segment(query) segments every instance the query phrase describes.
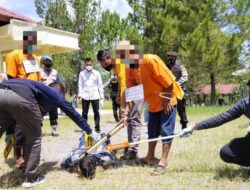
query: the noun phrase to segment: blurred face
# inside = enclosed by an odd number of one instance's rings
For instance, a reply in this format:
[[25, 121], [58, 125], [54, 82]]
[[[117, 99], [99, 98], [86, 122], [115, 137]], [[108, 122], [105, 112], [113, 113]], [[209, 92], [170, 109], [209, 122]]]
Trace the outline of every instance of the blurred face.
[[44, 61], [42, 62], [45, 68], [45, 69], [50, 70], [52, 68], [53, 62], [51, 60], [47, 59], [44, 59], [46, 60], [42, 60]]
[[167, 59], [168, 63], [169, 68], [170, 67], [173, 67], [174, 66], [176, 61], [176, 57], [174, 56], [168, 55]]
[[107, 71], [111, 71], [114, 66], [114, 60], [113, 60], [109, 57], [105, 57], [104, 59], [100, 61], [101, 66]]
[[36, 48], [37, 42], [37, 35], [36, 31], [24, 31], [23, 34], [23, 53], [26, 54], [32, 54], [33, 50], [37, 49]]
[[92, 61], [85, 61], [85, 67], [87, 71], [92, 71], [93, 67], [93, 65]]

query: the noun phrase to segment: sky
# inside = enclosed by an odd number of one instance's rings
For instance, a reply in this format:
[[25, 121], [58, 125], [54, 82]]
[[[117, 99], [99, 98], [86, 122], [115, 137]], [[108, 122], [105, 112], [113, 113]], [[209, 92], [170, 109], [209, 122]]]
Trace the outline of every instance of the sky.
[[[36, 21], [40, 21], [41, 20], [36, 13], [36, 9], [34, 4], [34, 0], [18, 0], [20, 1], [14, 0], [0, 0], [0, 6], [11, 10], [15, 12], [19, 13], [32, 19]], [[131, 7], [128, 5], [127, 0], [101, 0], [101, 6], [103, 10], [107, 10], [108, 9], [112, 12], [117, 12], [122, 18], [126, 17], [129, 12], [131, 12]]]

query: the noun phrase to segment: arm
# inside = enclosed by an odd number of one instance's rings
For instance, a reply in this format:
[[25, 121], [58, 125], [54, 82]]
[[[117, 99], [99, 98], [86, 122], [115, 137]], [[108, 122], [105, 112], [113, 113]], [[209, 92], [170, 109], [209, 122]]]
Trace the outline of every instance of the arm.
[[12, 52], [12, 53], [7, 54], [6, 59], [6, 71], [8, 78], [9, 79], [16, 78], [17, 76], [17, 64], [18, 60], [15, 60], [19, 57], [15, 57], [17, 56]]
[[184, 85], [183, 84], [188, 81], [188, 74], [186, 68], [182, 65], [180, 65], [181, 71], [181, 76], [179, 80], [176, 82], [180, 85]]
[[92, 130], [86, 120], [77, 112], [75, 110], [67, 100], [63, 99], [60, 104], [59, 106], [62, 111], [71, 119], [84, 131], [88, 134], [91, 134], [92, 132]]
[[232, 108], [225, 112], [216, 116], [200, 122], [196, 124], [193, 128], [197, 130], [199, 130], [211, 128], [217, 127], [235, 119], [240, 117], [243, 113], [244, 114], [245, 107], [243, 101], [239, 101], [241, 102], [236, 103]]

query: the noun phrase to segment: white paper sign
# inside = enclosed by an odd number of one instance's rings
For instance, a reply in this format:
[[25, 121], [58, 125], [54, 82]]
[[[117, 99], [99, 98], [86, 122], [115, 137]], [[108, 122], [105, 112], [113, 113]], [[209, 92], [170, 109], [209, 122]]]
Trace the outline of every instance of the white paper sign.
[[23, 61], [24, 68], [26, 73], [40, 72], [40, 69], [38, 64], [36, 60], [27, 60]]
[[129, 88], [127, 88], [125, 92], [125, 96], [126, 102], [136, 101], [139, 100], [144, 99], [144, 96], [143, 85], [139, 85]]

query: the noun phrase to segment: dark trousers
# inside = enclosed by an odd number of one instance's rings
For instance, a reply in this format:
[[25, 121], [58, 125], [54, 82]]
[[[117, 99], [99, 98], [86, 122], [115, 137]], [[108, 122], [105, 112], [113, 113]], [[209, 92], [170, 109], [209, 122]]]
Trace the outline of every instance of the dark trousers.
[[58, 113], [57, 109], [54, 110], [49, 112], [50, 123], [51, 127], [53, 125], [58, 125], [57, 118], [58, 120]]
[[243, 166], [250, 166], [250, 153], [249, 149], [250, 145], [250, 132], [247, 136], [239, 138], [236, 138], [232, 140], [227, 144], [222, 147], [220, 151], [220, 156], [222, 160], [228, 163], [232, 163], [237, 164]]
[[86, 119], [86, 120], [88, 119], [88, 115], [89, 107], [90, 103], [91, 103], [94, 114], [95, 128], [96, 131], [100, 131], [100, 121], [99, 104], [99, 99], [95, 100], [86, 100], [82, 99], [82, 117]]
[[14, 140], [15, 138], [14, 145], [14, 154], [16, 159], [17, 159], [24, 155], [25, 138], [24, 133], [22, 131], [22, 126], [21, 128], [20, 124], [16, 124], [16, 122], [13, 123], [8, 127], [6, 131], [6, 135], [14, 135]]
[[120, 117], [119, 116], [118, 112], [119, 113], [120, 104], [117, 103], [116, 98], [117, 97], [113, 97], [112, 99], [112, 103], [113, 115], [115, 119], [116, 122], [118, 122]]
[[41, 145], [41, 125], [43, 118], [40, 111], [38, 105], [28, 101], [24, 99], [14, 92], [10, 90], [0, 89], [0, 138], [4, 132], [12, 125], [16, 123], [18, 124], [15, 126], [20, 126], [24, 134], [25, 138], [25, 147], [24, 158], [25, 162], [24, 169], [24, 174], [27, 178], [32, 179], [37, 176], [37, 168], [39, 164], [40, 159]]
[[180, 119], [180, 122], [182, 126], [182, 129], [186, 128], [187, 126], [188, 121], [186, 113], [186, 101], [184, 97], [182, 100], [179, 100], [178, 98], [177, 109]]

